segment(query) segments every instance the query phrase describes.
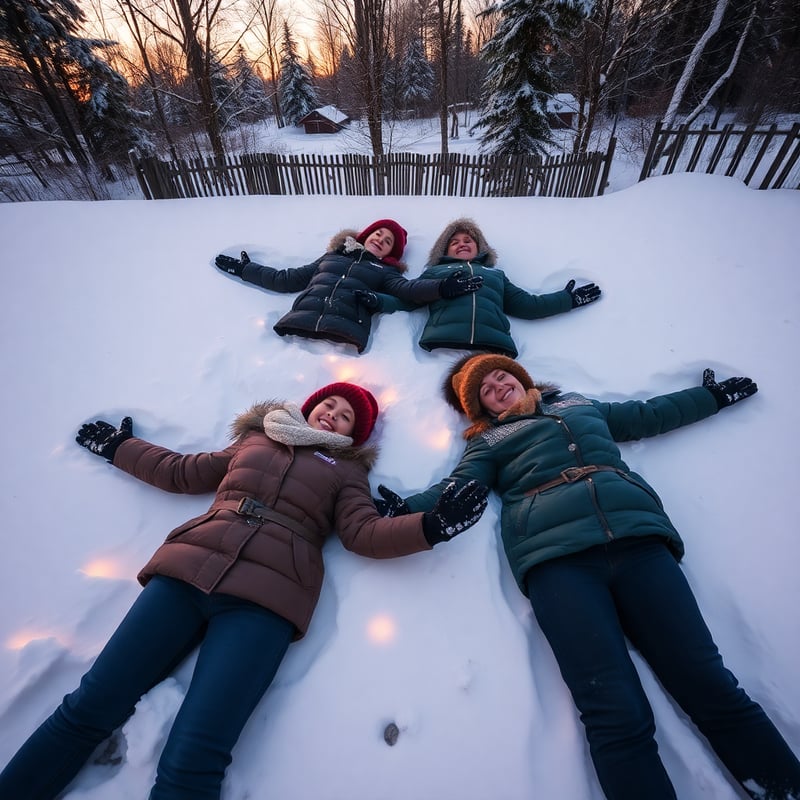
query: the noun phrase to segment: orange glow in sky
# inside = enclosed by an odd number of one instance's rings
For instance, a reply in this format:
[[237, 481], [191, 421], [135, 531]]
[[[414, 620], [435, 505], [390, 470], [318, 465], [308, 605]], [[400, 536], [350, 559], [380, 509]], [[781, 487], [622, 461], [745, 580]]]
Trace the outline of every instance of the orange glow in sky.
[[373, 643], [381, 645], [389, 644], [395, 640], [397, 635], [396, 625], [393, 619], [385, 614], [378, 614], [370, 619], [367, 624], [367, 637]]

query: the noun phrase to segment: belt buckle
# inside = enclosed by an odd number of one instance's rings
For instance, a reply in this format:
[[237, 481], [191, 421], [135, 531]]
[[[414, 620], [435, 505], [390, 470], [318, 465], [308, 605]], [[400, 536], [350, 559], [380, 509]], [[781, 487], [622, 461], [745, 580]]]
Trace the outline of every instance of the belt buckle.
[[254, 513], [254, 499], [247, 497], [241, 498], [241, 500], [237, 509], [237, 513], [246, 516], [252, 516]]
[[561, 472], [561, 476], [565, 482], [570, 483], [574, 482], [582, 477], [584, 473], [584, 468], [575, 466], [566, 469]]

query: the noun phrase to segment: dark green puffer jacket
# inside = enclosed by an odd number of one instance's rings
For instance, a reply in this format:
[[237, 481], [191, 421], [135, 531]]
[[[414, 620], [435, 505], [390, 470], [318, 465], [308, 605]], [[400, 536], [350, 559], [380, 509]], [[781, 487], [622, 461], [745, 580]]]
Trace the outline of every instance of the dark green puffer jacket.
[[[572, 393], [549, 392], [535, 413], [509, 417], [469, 440], [462, 458], [448, 479], [406, 500], [412, 511], [430, 510], [447, 482], [452, 479], [477, 479], [496, 491], [502, 500], [501, 533], [508, 560], [520, 588], [525, 592], [525, 574], [538, 563], [624, 537], [657, 535], [666, 541], [678, 560], [683, 556], [683, 544], [652, 487], [625, 464], [615, 442], [630, 441], [658, 435], [711, 416], [718, 411], [716, 400], [706, 388], [696, 387], [641, 401], [605, 403]], [[600, 471], [571, 483], [565, 483], [530, 496], [525, 493], [558, 477], [562, 470], [587, 465], [608, 465], [620, 471]]]
[[429, 305], [429, 316], [419, 342], [422, 348], [429, 351], [438, 348], [446, 348], [488, 350], [515, 357], [518, 352], [510, 333], [509, 316], [532, 320], [570, 311], [572, 307], [571, 295], [565, 290], [539, 295], [532, 294], [514, 285], [500, 269], [492, 266], [493, 258], [491, 253], [483, 252], [470, 262], [444, 256], [421, 274], [420, 279], [445, 279], [458, 269], [483, 277], [483, 286], [476, 292], [452, 299], [436, 300]]

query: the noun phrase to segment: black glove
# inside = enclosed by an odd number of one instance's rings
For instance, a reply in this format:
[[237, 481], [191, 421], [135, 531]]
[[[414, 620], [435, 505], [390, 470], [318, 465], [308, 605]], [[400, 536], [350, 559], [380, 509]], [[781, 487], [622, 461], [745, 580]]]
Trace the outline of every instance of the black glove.
[[702, 386], [712, 393], [717, 403], [719, 409], [729, 406], [752, 395], [758, 391], [757, 383], [746, 377], [733, 377], [721, 382], [716, 382], [714, 369], [707, 368], [703, 374]]
[[241, 251], [240, 260], [223, 254], [218, 255], [215, 260], [216, 266], [222, 270], [241, 278], [245, 266], [250, 263], [250, 259], [246, 251]]
[[595, 283], [591, 283], [575, 288], [575, 279], [568, 281], [565, 290], [571, 294], [572, 308], [576, 308], [596, 301], [601, 296], [601, 290]]
[[446, 278], [441, 281], [439, 288], [441, 297], [447, 299], [452, 299], [456, 297], [474, 292], [481, 288], [483, 281], [482, 276], [467, 276], [466, 270], [457, 270]]
[[411, 513], [409, 508], [405, 500], [397, 494], [382, 484], [378, 484], [378, 491], [381, 495], [383, 499], [373, 498], [376, 508], [382, 517], [393, 517], [405, 515]]
[[372, 313], [380, 311], [383, 305], [380, 297], [374, 292], [368, 290], [356, 289], [352, 292], [359, 303]]
[[115, 428], [110, 424], [102, 420], [82, 425], [76, 437], [76, 442], [98, 456], [105, 457], [109, 462], [113, 462], [114, 455], [119, 445], [124, 441], [132, 436], [132, 419], [129, 415], [121, 420], [119, 429]]
[[423, 529], [426, 540], [433, 546], [440, 542], [447, 541], [472, 526], [481, 516], [487, 505], [488, 488], [474, 479], [467, 482], [450, 482], [445, 488], [431, 512], [426, 512], [423, 516]]

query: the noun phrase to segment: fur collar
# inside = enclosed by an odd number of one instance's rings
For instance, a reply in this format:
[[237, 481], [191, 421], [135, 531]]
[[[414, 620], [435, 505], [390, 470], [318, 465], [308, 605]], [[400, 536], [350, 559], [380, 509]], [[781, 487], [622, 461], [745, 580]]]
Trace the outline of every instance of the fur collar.
[[[358, 235], [359, 231], [354, 229], [343, 229], [333, 236], [329, 242], [327, 252], [331, 253], [335, 252], [348, 245], [348, 238], [355, 240]], [[398, 260], [397, 264], [385, 264], [403, 273], [407, 271], [408, 267], [406, 263]], [[362, 250], [366, 250], [361, 243], [355, 242], [355, 248]], [[380, 261], [371, 253], [369, 253], [370, 258], [379, 261], [382, 265], [384, 262]], [[353, 250], [345, 249], [345, 252], [352, 253]]]
[[[275, 400], [256, 403], [247, 410], [236, 417], [230, 427], [230, 435], [233, 440], [238, 441], [251, 431], [258, 431], [264, 434], [264, 417], [269, 411], [284, 407], [285, 403]], [[356, 462], [362, 464], [368, 470], [372, 468], [378, 457], [378, 448], [374, 445], [363, 445], [359, 447], [349, 446], [334, 449], [329, 447], [328, 451], [335, 454], [339, 458]]]

